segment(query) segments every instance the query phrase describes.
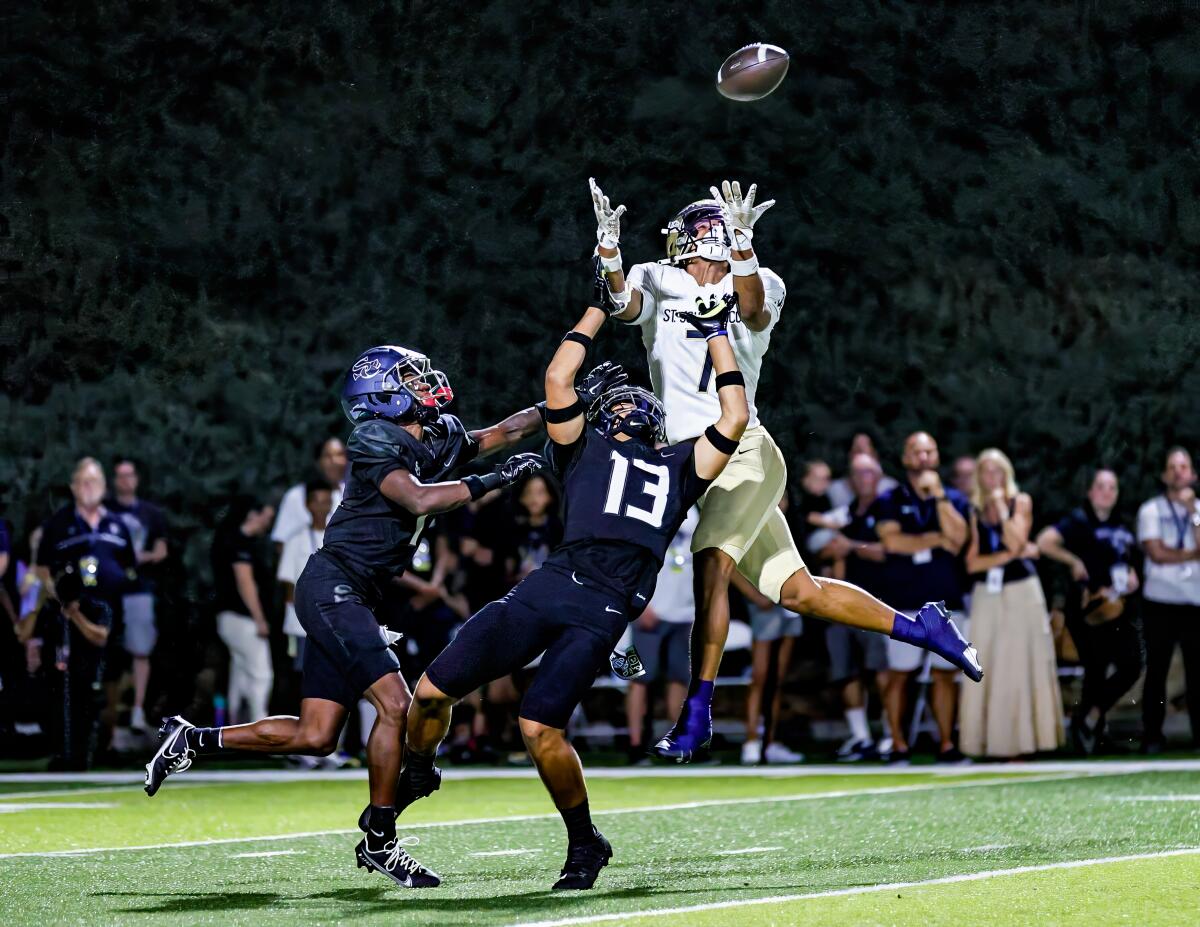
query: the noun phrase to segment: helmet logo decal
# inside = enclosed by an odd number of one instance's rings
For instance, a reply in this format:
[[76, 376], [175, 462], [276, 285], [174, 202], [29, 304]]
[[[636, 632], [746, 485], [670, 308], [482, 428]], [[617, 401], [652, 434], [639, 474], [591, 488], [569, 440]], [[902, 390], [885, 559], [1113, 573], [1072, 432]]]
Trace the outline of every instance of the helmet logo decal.
[[365, 356], [357, 360], [352, 369], [352, 375], [355, 380], [371, 379], [379, 375], [382, 370], [383, 366], [381, 361], [373, 357]]

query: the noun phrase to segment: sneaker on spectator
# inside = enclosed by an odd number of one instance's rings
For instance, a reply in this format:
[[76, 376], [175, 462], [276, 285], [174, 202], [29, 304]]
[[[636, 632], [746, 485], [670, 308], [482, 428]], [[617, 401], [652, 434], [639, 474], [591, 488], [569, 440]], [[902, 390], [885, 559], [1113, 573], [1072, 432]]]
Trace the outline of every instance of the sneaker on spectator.
[[130, 728], [126, 727], [115, 727], [112, 733], [112, 737], [110, 745], [110, 750], [115, 753], [128, 753], [135, 749], [134, 738]]
[[804, 754], [792, 750], [782, 743], [778, 742], [771, 742], [766, 748], [764, 755], [768, 763], [789, 764], [802, 763], [805, 759]]
[[877, 758], [879, 753], [874, 742], [870, 740], [860, 740], [850, 737], [839, 747], [836, 757], [837, 762], [851, 763]]
[[305, 770], [314, 770], [320, 767], [321, 763], [321, 758], [307, 755], [287, 755], [285, 758], [288, 764], [298, 769]]
[[144, 709], [140, 707], [134, 707], [131, 709], [130, 722], [130, 728], [140, 733], [145, 734], [148, 730]]
[[759, 739], [745, 741], [741, 749], [741, 765], [758, 765], [762, 759], [762, 744]]
[[898, 767], [907, 767], [911, 765], [911, 753], [907, 750], [893, 750], [887, 756], [887, 765]]
[[941, 752], [936, 756], [936, 763], [944, 765], [970, 765], [974, 762], [957, 748], [957, 747], [953, 746]]

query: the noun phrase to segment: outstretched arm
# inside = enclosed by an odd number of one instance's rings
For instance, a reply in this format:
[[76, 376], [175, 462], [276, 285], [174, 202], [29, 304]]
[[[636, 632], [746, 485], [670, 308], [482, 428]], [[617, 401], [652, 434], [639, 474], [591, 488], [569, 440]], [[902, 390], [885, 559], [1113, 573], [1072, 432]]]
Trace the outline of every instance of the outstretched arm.
[[392, 470], [379, 485], [380, 491], [390, 500], [402, 506], [411, 513], [418, 516], [432, 515], [451, 511], [496, 489], [506, 487], [545, 468], [546, 463], [540, 454], [526, 453], [515, 455], [492, 472], [481, 476], [470, 475], [461, 480], [435, 483], [421, 483], [407, 469]]
[[758, 270], [758, 260], [753, 249], [753, 226], [763, 214], [775, 204], [772, 199], [755, 207], [756, 184], [752, 184], [743, 199], [739, 182], [722, 181], [721, 189], [710, 187], [711, 196], [721, 205], [725, 225], [731, 244], [731, 267], [733, 275], [733, 288], [738, 300], [738, 311], [743, 321], [750, 330], [758, 332], [767, 328], [771, 320], [767, 309], [764, 285]]
[[526, 438], [539, 433], [543, 427], [543, 420], [536, 407], [531, 407], [515, 413], [495, 425], [467, 433], [478, 446], [478, 456], [484, 456], [516, 445]]
[[547, 433], [556, 444], [569, 445], [578, 440], [583, 428], [585, 410], [575, 390], [575, 378], [585, 359], [592, 340], [604, 323], [607, 314], [600, 309], [593, 306], [587, 308], [580, 320], [561, 342], [548, 367], [545, 378]]
[[712, 480], [718, 476], [736, 449], [749, 421], [749, 411], [744, 382], [727, 336], [724, 310], [711, 319], [692, 314], [684, 317], [705, 336], [716, 377], [721, 416], [696, 442], [694, 452], [696, 475], [704, 480]]
[[642, 304], [642, 292], [627, 289], [619, 246], [620, 220], [626, 209], [622, 204], [614, 209], [593, 178], [588, 179], [597, 225], [597, 253], [607, 284], [619, 308], [613, 315], [623, 321], [631, 321], [640, 315]]

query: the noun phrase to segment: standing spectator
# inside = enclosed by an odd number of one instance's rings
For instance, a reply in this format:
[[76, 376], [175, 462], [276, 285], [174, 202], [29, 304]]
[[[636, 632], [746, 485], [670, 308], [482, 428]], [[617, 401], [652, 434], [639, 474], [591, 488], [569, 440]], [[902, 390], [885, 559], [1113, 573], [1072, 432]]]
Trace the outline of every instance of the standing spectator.
[[104, 599], [87, 592], [74, 564], [66, 564], [55, 580], [56, 598], [46, 600], [37, 617], [38, 633], [43, 646], [42, 666], [47, 668], [52, 699], [56, 707], [52, 730], [58, 753], [51, 768], [84, 771], [92, 766], [98, 746], [100, 710], [105, 698], [103, 690], [104, 668], [113, 612]]
[[650, 603], [632, 625], [632, 640], [643, 666], [644, 675], [630, 681], [626, 697], [626, 715], [629, 734], [629, 756], [632, 763], [647, 764], [644, 736], [648, 726], [653, 735], [653, 716], [647, 721], [651, 686], [661, 681], [665, 682], [666, 718], [676, 718], [682, 708], [690, 678], [690, 632], [695, 614], [691, 542], [699, 517], [698, 509], [692, 507], [670, 545]]
[[[887, 690], [887, 639], [884, 635], [831, 622], [826, 629], [826, 641], [829, 654], [831, 682], [840, 687], [849, 736], [838, 750], [837, 759], [842, 762], [854, 762], [892, 751], [890, 743], [881, 744], [882, 750], [877, 750], [868, 722], [864, 675], [874, 676], [881, 698]], [[853, 496], [849, 504], [831, 513], [832, 522], [841, 525], [840, 531], [821, 552], [822, 557], [834, 560], [833, 576], [851, 583], [876, 596], [885, 594], [883, 572], [886, 553], [876, 533], [876, 523], [872, 508], [879, 495], [883, 477], [879, 461], [873, 454], [862, 452], [851, 458], [849, 475]]]
[[59, 509], [42, 526], [36, 555], [39, 577], [52, 594], [52, 577], [63, 574], [69, 566], [77, 573], [88, 596], [106, 604], [112, 617], [105, 645], [106, 649], [103, 667], [106, 696], [104, 727], [110, 730], [115, 726], [119, 693], [118, 684], [125, 667], [122, 639], [123, 619], [123, 599], [137, 581], [136, 563], [133, 542], [123, 521], [103, 505], [106, 483], [103, 468], [94, 458], [86, 457], [78, 461], [72, 475], [71, 488], [73, 501]]
[[1080, 656], [1084, 671], [1081, 698], [1071, 721], [1072, 740], [1080, 753], [1092, 754], [1103, 741], [1106, 712], [1137, 682], [1143, 668], [1142, 643], [1135, 619], [1135, 598], [1140, 583], [1131, 557], [1135, 546], [1134, 535], [1115, 512], [1119, 496], [1118, 476], [1111, 470], [1102, 467], [1094, 473], [1084, 504], [1053, 525], [1045, 527], [1036, 539], [1042, 554], [1069, 567], [1074, 586], [1066, 601], [1066, 623]]
[[[293, 535], [311, 525], [311, 515], [306, 506], [307, 482], [302, 481], [289, 488], [282, 498], [276, 520], [271, 532], [271, 540], [277, 545], [277, 549]], [[338, 437], [329, 437], [318, 446], [314, 460], [317, 475], [332, 487], [332, 510], [336, 510], [342, 499], [347, 465], [346, 447]]]
[[[875, 503], [876, 532], [887, 554], [884, 576], [889, 600], [902, 610], [918, 610], [924, 603], [944, 601], [955, 623], [967, 634], [962, 607], [963, 586], [958, 559], [968, 540], [969, 501], [956, 490], [944, 488], [937, 470], [939, 463], [938, 443], [926, 432], [915, 432], [906, 439], [902, 459], [906, 478], [893, 490], [882, 495]], [[885, 702], [894, 744], [888, 762], [906, 766], [910, 760], [910, 747], [903, 729], [910, 675], [921, 667], [925, 654], [923, 650], [890, 638], [887, 643], [889, 674]], [[938, 762], [962, 762], [963, 756], [954, 745], [953, 734], [957, 700], [957, 669], [941, 657], [931, 656], [932, 706], [940, 737]]]
[[975, 489], [977, 464], [975, 458], [970, 455], [961, 455], [954, 460], [952, 471], [952, 486], [965, 497], [970, 498]]
[[1168, 450], [1162, 478], [1166, 492], [1145, 502], [1138, 511], [1138, 539], [1146, 553], [1143, 616], [1147, 663], [1143, 694], [1143, 751], [1152, 755], [1162, 751], [1167, 675], [1176, 644], [1182, 649], [1187, 685], [1187, 701], [1194, 744], [1200, 745], [1200, 566], [1196, 562], [1200, 557], [1200, 511], [1194, 490], [1196, 475], [1190, 454], [1179, 446]]
[[293, 658], [295, 668], [298, 672], [302, 666], [303, 648], [306, 634], [296, 615], [294, 600], [295, 585], [310, 556], [322, 547], [325, 528], [332, 509], [332, 486], [322, 479], [314, 478], [306, 483], [305, 505], [309, 515], [309, 526], [296, 532], [284, 542], [276, 575], [277, 580], [283, 585], [285, 601], [284, 633], [289, 637], [289, 656]]
[[17, 714], [16, 698], [23, 692], [25, 672], [24, 647], [18, 638], [17, 629], [20, 618], [20, 599], [17, 583], [18, 564], [13, 551], [11, 527], [5, 519], [0, 518], [0, 742], [5, 741], [15, 722]]
[[826, 522], [826, 515], [833, 507], [828, 494], [831, 481], [831, 470], [828, 464], [821, 460], [805, 461], [801, 481], [800, 500], [794, 508], [788, 503], [783, 507], [787, 515], [787, 521], [799, 550], [819, 550], [831, 539], [832, 533]]
[[[270, 506], [264, 506], [251, 496], [241, 495], [233, 499], [215, 534], [212, 549], [212, 563], [216, 597], [218, 634], [229, 650], [231, 656], [227, 702], [230, 723], [266, 717], [274, 677], [269, 642], [269, 629], [259, 591], [259, 582], [264, 570], [264, 561], [258, 540], [270, 530], [274, 513]], [[240, 711], [245, 700], [246, 712]]]
[[117, 457], [113, 468], [115, 497], [109, 500], [109, 507], [124, 523], [131, 537], [139, 577], [122, 601], [124, 625], [123, 647], [132, 660], [134, 684], [134, 701], [129, 726], [138, 731], [148, 731], [144, 707], [150, 673], [150, 656], [157, 641], [155, 583], [155, 566], [166, 560], [168, 553], [165, 518], [157, 506], [139, 497], [140, 473], [136, 463], [131, 457]]
[[967, 569], [974, 584], [971, 601], [971, 626], [980, 661], [989, 670], [980, 684], [963, 689], [960, 712], [960, 747], [966, 754], [1010, 758], [1058, 749], [1062, 741], [1062, 701], [1058, 681], [1053, 640], [1045, 598], [1033, 559], [1040, 555], [1037, 546], [1028, 541], [1033, 519], [1032, 499], [1018, 488], [1012, 463], [1002, 451], [989, 447], [978, 457], [970, 517], [971, 535], [966, 557]]
[[[827, 493], [833, 510], [848, 507], [855, 498], [852, 474], [848, 471], [853, 468], [853, 462], [859, 455], [868, 455], [879, 464], [880, 458], [872, 436], [865, 432], [856, 432], [852, 438], [847, 457], [848, 469], [847, 475], [833, 481], [830, 485]], [[883, 475], [881, 466], [881, 475], [879, 479], [877, 493], [882, 494], [889, 491], [898, 485], [896, 480], [889, 476]]]
[[516, 501], [514, 549], [516, 570], [514, 585], [543, 564], [562, 537], [562, 524], [558, 514], [558, 497], [547, 478], [541, 475], [534, 475], [526, 480], [514, 495]]

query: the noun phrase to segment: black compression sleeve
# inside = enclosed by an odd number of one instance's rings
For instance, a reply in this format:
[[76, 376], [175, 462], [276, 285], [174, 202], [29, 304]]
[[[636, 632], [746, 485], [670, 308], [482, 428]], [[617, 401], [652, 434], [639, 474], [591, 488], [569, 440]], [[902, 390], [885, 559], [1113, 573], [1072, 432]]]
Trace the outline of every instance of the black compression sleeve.
[[737, 450], [738, 442], [723, 435], [714, 425], [709, 425], [705, 432], [705, 436], [717, 451], [726, 455], [731, 455]]

